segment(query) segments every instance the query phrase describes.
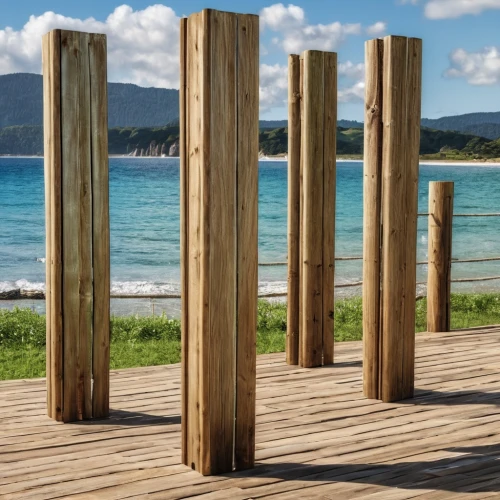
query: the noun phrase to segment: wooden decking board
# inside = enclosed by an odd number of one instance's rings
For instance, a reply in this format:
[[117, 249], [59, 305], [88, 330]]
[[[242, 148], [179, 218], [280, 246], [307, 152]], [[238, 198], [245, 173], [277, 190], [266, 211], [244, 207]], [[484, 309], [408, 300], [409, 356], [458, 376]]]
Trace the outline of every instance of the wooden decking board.
[[337, 499], [364, 498], [373, 499], [427, 498], [431, 499], [500, 497], [500, 326], [441, 334], [417, 334], [416, 398], [392, 404], [363, 399], [361, 377], [361, 343], [337, 344], [334, 366], [312, 369], [286, 367], [283, 353], [259, 356], [257, 376], [257, 467], [252, 470], [215, 477], [204, 477], [180, 464], [180, 370], [178, 365], [118, 370], [111, 373], [111, 419], [75, 424], [53, 423], [45, 414], [45, 379], [0, 382], [0, 499], [94, 498], [99, 499], [150, 498], [244, 499], [257, 498], [297, 499], [302, 498]]

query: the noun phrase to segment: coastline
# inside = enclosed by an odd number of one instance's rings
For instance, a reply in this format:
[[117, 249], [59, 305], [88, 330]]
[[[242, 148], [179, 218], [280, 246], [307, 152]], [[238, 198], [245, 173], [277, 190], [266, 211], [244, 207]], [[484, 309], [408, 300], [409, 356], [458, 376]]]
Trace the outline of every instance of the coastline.
[[[500, 167], [500, 161], [496, 159], [494, 160], [482, 160], [478, 161], [462, 160], [457, 160], [435, 159], [437, 160], [420, 159], [419, 162], [420, 165], [430, 166], [435, 165], [445, 166], [490, 167]], [[108, 158], [149, 159], [178, 159], [180, 156], [167, 156], [163, 157], [151, 156], [134, 156], [114, 154], [110, 154]], [[337, 162], [352, 163], [363, 163], [363, 157], [357, 157], [340, 155], [336, 157]], [[282, 155], [259, 157], [259, 161], [267, 161], [286, 162], [289, 160]], [[43, 156], [33, 155], [34, 156], [22, 155], [6, 155], [0, 154], [0, 159], [5, 158], [28, 159], [43, 158]]]

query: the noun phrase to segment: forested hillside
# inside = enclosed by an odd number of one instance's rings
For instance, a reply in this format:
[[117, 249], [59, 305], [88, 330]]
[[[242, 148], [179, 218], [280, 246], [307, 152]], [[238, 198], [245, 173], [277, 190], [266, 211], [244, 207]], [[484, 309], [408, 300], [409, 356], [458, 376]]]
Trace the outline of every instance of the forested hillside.
[[[178, 90], [172, 89], [146, 88], [131, 84], [108, 83], [109, 127], [151, 127], [164, 126], [178, 119], [179, 110], [178, 97]], [[16, 125], [43, 125], [43, 92], [42, 75], [21, 73], [19, 74], [0, 75], [0, 127], [4, 127]]]
[[[143, 127], [113, 128], [109, 130], [109, 154], [145, 156], [178, 155], [178, 148], [169, 149], [179, 140], [179, 126], [147, 128]], [[436, 158], [449, 157], [456, 159], [463, 158], [500, 158], [500, 141], [491, 141], [487, 138], [454, 132], [446, 132], [422, 127], [420, 155], [435, 155]], [[0, 154], [21, 155], [43, 155], [43, 131], [41, 126], [15, 126], [0, 129]], [[273, 129], [261, 129], [259, 135], [259, 152], [264, 155], [278, 155], [287, 153], [288, 142], [287, 127]], [[337, 127], [337, 154], [342, 155], [361, 155], [363, 151], [363, 129]]]

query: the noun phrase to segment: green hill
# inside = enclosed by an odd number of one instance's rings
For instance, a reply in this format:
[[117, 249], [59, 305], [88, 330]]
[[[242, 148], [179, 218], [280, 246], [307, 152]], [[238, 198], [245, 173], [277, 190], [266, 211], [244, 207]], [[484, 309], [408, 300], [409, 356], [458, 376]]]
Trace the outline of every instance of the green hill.
[[[109, 127], [152, 127], [163, 126], [178, 119], [179, 111], [178, 90], [172, 89], [146, 88], [131, 84], [108, 83], [108, 99]], [[19, 125], [43, 125], [43, 92], [42, 75], [20, 73], [16, 74], [0, 75], [0, 127], [5, 127]]]
[[[424, 127], [421, 130], [421, 139], [420, 154], [433, 159], [448, 158], [452, 159], [493, 158], [500, 158], [500, 140], [491, 141], [487, 138], [456, 132], [435, 130]], [[113, 128], [109, 129], [109, 154], [150, 155], [168, 155], [170, 147], [179, 139], [179, 129], [177, 125], [161, 127], [139, 127]], [[43, 155], [43, 130], [41, 126], [26, 125], [0, 128], [0, 154], [19, 155]], [[264, 155], [278, 155], [287, 153], [288, 137], [286, 126], [273, 129], [261, 129], [259, 135], [259, 150]], [[337, 127], [337, 154], [342, 155], [361, 155], [363, 151], [363, 129]]]

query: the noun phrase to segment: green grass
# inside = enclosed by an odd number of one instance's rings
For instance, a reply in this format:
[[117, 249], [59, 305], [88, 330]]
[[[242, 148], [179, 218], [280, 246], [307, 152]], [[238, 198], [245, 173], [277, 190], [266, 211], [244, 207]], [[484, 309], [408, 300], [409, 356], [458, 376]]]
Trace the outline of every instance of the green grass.
[[[180, 362], [180, 321], [162, 316], [156, 317], [112, 317], [111, 322], [111, 369], [158, 365]], [[12, 311], [0, 310], [0, 380], [8, 379], [41, 377], [45, 375], [45, 317], [26, 309], [16, 309]], [[453, 294], [452, 299], [452, 328], [456, 329], [493, 324], [500, 324], [500, 294]], [[257, 349], [258, 354], [285, 351], [286, 320], [286, 305], [259, 301], [258, 316]], [[347, 341], [360, 340], [362, 336], [362, 304], [361, 297], [336, 301], [335, 310], [335, 341]], [[416, 316], [416, 332], [426, 331], [426, 299], [417, 301]]]

